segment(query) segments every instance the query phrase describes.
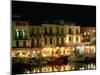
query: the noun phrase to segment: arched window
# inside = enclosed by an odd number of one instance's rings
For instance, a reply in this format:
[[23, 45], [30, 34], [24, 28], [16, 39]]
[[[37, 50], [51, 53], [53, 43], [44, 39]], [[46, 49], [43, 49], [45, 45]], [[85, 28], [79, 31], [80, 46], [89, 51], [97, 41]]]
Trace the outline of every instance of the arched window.
[[69, 34], [71, 34], [71, 28], [69, 28]]
[[45, 26], [44, 33], [47, 34], [47, 28]]
[[50, 34], [52, 34], [52, 28], [50, 26]]
[[59, 37], [57, 37], [56, 39], [56, 43], [58, 46], [59, 42]]
[[37, 48], [39, 45], [39, 39], [37, 39]]
[[33, 41], [35, 41], [34, 38], [32, 38], [31, 47], [34, 47], [35, 42]]
[[64, 28], [61, 28], [61, 32], [63, 35], [64, 32]]
[[64, 38], [62, 36], [61, 43], [64, 44]]
[[47, 38], [45, 38], [45, 44], [47, 44]]
[[69, 36], [69, 41], [72, 41], [71, 36]]
[[31, 37], [34, 36], [34, 28], [31, 28], [30, 31], [30, 35]]
[[16, 37], [18, 40], [19, 36], [19, 29], [16, 29]]
[[76, 30], [76, 34], [78, 34], [79, 33], [77, 28]]
[[25, 31], [23, 29], [22, 32], [23, 38], [25, 38]]
[[23, 46], [26, 47], [26, 41], [23, 41]]
[[77, 35], [76, 40], [78, 43], [78, 39], [79, 39]]
[[21, 29], [19, 32], [19, 39], [22, 39], [23, 38], [23, 34]]
[[52, 38], [50, 38], [50, 44], [52, 44]]
[[59, 34], [59, 27], [56, 28], [56, 33]]
[[19, 47], [19, 41], [17, 39], [16, 43], [16, 47]]
[[37, 28], [37, 34], [39, 34], [39, 28]]

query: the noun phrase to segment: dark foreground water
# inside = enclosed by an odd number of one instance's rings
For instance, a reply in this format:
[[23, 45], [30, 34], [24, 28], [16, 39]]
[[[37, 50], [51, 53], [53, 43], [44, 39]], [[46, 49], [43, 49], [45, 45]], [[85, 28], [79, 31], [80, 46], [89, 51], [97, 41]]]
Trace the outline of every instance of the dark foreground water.
[[[30, 67], [25, 69], [24, 67], [22, 68], [23, 67], [19, 68], [22, 70], [19, 72], [17, 72], [17, 68], [16, 67], [16, 71], [12, 73], [17, 74], [27, 74], [40, 73], [54, 72], [60, 71], [59, 72], [65, 71], [69, 71], [82, 70], [95, 70], [96, 68], [96, 63], [92, 62], [87, 62], [83, 63], [79, 62], [69, 62], [65, 65], [45, 65], [34, 67]], [[18, 68], [18, 70], [19, 70], [19, 69]], [[13, 70], [12, 69], [12, 71], [13, 71]]]

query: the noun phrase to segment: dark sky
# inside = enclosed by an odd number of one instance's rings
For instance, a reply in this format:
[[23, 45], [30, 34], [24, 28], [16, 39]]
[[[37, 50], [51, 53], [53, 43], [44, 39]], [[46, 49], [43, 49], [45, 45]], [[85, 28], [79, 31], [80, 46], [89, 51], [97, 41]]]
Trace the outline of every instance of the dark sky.
[[[12, 15], [14, 16], [16, 15], [21, 17], [17, 17], [17, 19], [22, 19], [28, 21], [33, 24], [38, 24], [45, 23], [47, 21], [50, 23], [54, 23], [54, 21], [64, 20], [66, 22], [72, 22], [82, 26], [96, 26], [96, 6], [87, 6], [77, 5], [61, 4], [47, 3], [31, 2], [27, 2], [23, 1], [25, 2], [21, 1], [23, 2], [19, 1], [12, 1]], [[14, 17], [13, 20], [15, 19]]]

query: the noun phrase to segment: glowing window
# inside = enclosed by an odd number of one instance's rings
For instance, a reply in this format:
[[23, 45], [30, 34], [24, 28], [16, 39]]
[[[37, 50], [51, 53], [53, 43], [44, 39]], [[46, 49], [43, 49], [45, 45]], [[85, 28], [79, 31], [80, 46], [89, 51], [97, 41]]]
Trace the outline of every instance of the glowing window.
[[72, 41], [71, 36], [69, 36], [69, 41]]
[[89, 31], [87, 34], [90, 35]]
[[86, 32], [84, 32], [84, 35], [86, 35]]
[[16, 29], [16, 37], [19, 38], [19, 29]]
[[92, 31], [95, 32], [95, 30]]
[[76, 37], [76, 41], [78, 41], [78, 39], [80, 38]]
[[79, 32], [77, 28], [76, 30], [76, 34], [80, 33]]
[[22, 32], [23, 38], [25, 38], [25, 31], [23, 29]]

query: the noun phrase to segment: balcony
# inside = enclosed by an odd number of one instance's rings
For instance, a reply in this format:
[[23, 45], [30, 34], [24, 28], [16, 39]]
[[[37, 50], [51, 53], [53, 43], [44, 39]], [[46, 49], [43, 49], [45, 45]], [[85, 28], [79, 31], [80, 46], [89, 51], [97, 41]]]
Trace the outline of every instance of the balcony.
[[73, 35], [74, 33], [73, 32], [69, 32], [68, 34]]
[[15, 38], [15, 40], [28, 40], [28, 36], [22, 37], [24, 36], [19, 36], [18, 39], [16, 35]]
[[32, 37], [41, 37], [42, 35], [42, 33], [35, 33], [30, 35]]
[[41, 48], [43, 46], [40, 44], [35, 45], [31, 46], [31, 48]]
[[55, 36], [55, 33], [44, 33], [44, 36]]
[[77, 32], [76, 35], [80, 35], [80, 32]]
[[60, 44], [56, 44], [56, 46], [60, 46], [59, 47], [67, 45], [64, 43]]
[[56, 33], [56, 36], [65, 36], [67, 34], [65, 33]]

